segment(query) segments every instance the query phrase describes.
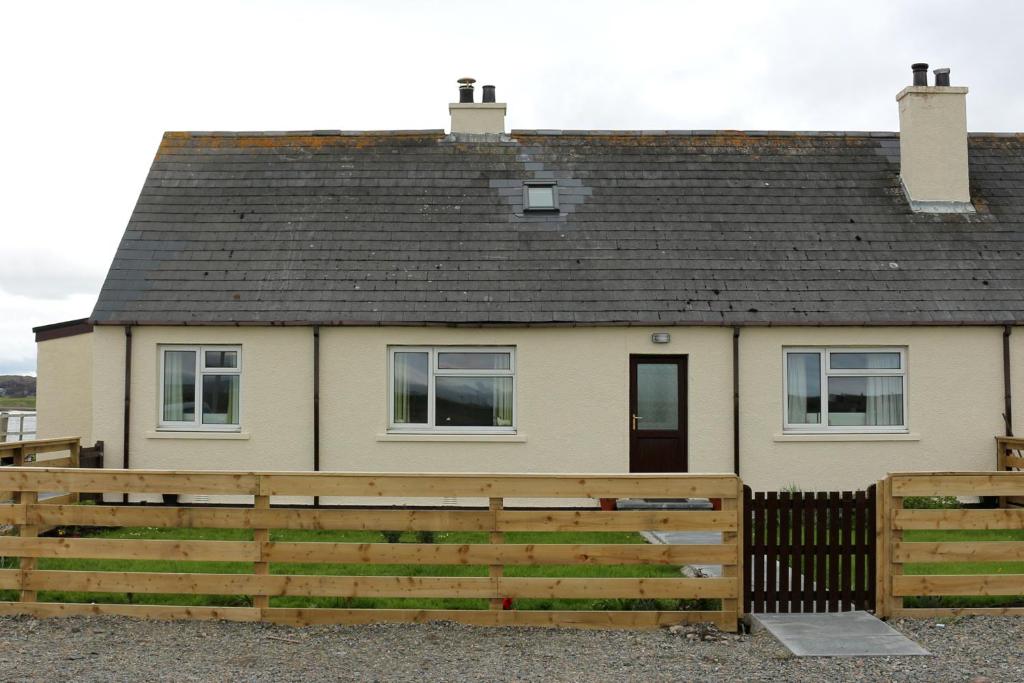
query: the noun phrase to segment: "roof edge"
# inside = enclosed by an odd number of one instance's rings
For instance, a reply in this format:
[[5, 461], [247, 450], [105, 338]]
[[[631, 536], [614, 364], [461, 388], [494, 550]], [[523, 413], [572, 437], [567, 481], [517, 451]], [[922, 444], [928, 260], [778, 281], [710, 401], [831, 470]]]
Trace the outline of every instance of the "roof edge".
[[89, 318], [84, 318], [38, 326], [31, 329], [35, 334], [35, 341], [38, 342], [90, 333], [93, 331], [93, 324]]
[[91, 320], [89, 325], [102, 326], [206, 327], [357, 327], [490, 328], [611, 327], [659, 327], [663, 328], [708, 327], [732, 328], [737, 327], [966, 327], [1024, 327], [1024, 320], [996, 321], [908, 321], [890, 320], [868, 321], [807, 321], [803, 322], [747, 321], [718, 321], [675, 323], [660, 321], [562, 322], [500, 322], [478, 321], [456, 322], [391, 322], [348, 320], [297, 321], [167, 321], [115, 320]]

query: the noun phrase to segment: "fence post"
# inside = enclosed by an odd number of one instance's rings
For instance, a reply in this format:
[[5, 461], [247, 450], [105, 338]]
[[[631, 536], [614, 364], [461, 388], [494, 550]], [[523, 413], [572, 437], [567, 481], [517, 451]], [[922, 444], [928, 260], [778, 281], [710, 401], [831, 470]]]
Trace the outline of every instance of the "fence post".
[[[266, 559], [269, 540], [269, 528], [254, 525], [253, 538], [257, 551], [259, 559], [254, 562], [254, 575], [261, 576], [269, 574], [269, 563]], [[264, 610], [269, 609], [269, 595], [258, 594], [253, 596], [253, 606], [259, 610], [259, 620], [264, 620]], [[270, 495], [254, 495], [254, 510], [270, 510]]]
[[[21, 506], [21, 518], [22, 524], [19, 525], [19, 536], [23, 538], [38, 537], [38, 526], [29, 524], [31, 508], [38, 502], [38, 491], [32, 491], [18, 490], [17, 495], [17, 501]], [[34, 603], [37, 599], [37, 591], [26, 589], [28, 572], [34, 571], [38, 565], [35, 557], [23, 557], [19, 559], [20, 574], [19, 578], [20, 592], [20, 601], [24, 603]], [[20, 447], [14, 453], [15, 464], [20, 466], [24, 461], [24, 447]]]
[[8, 428], [9, 422], [9, 417], [7, 413], [0, 413], [0, 443], [3, 443], [7, 441]]
[[[80, 455], [81, 447], [80, 438], [76, 438], [74, 442], [69, 448], [70, 454], [70, 467], [76, 469], [80, 468]], [[77, 504], [80, 500], [80, 495], [78, 492], [68, 491], [70, 504]]]
[[[489, 499], [489, 510], [493, 513], [492, 518], [492, 529], [489, 540], [490, 544], [503, 544], [505, 540], [505, 536], [504, 532], [498, 531], [498, 514], [503, 508], [503, 498], [497, 497], [493, 497]], [[496, 597], [490, 599], [489, 604], [491, 610], [503, 610], [503, 598], [500, 593], [500, 580], [503, 575], [504, 564], [493, 564], [489, 566], [489, 576], [492, 580], [493, 588]]]
[[738, 476], [736, 480], [737, 488], [734, 502], [736, 510], [737, 531], [734, 535], [734, 542], [737, 547], [737, 562], [735, 570], [737, 584], [737, 621], [741, 620], [745, 612], [744, 588], [745, 584], [745, 573], [744, 569], [745, 559], [745, 553], [743, 540], [745, 536], [746, 511], [744, 505], [744, 484]]
[[887, 503], [887, 526], [889, 530], [889, 538], [886, 549], [886, 559], [888, 566], [886, 588], [888, 593], [889, 617], [903, 617], [904, 597], [895, 595], [894, 590], [895, 578], [903, 574], [903, 562], [893, 562], [893, 551], [896, 545], [903, 540], [903, 530], [895, 527], [894, 521], [897, 512], [903, 509], [903, 497], [892, 496], [892, 482], [891, 477], [887, 477], [886, 493]]
[[877, 482], [875, 493], [876, 500], [875, 505], [875, 615], [879, 618], [889, 618], [889, 613], [887, 580], [889, 567], [888, 560], [888, 527], [886, 479], [882, 479]]
[[722, 565], [722, 577], [735, 579], [737, 598], [726, 598], [722, 599], [723, 622], [720, 626], [725, 627], [725, 621], [732, 617], [738, 621], [742, 614], [743, 581], [742, 562], [742, 546], [739, 540], [739, 533], [742, 529], [741, 515], [742, 483], [737, 477], [736, 481], [737, 487], [731, 497], [721, 499], [721, 510], [732, 514], [736, 522], [737, 531], [728, 531], [722, 532], [722, 542], [727, 545], [732, 544], [736, 550], [735, 563]]

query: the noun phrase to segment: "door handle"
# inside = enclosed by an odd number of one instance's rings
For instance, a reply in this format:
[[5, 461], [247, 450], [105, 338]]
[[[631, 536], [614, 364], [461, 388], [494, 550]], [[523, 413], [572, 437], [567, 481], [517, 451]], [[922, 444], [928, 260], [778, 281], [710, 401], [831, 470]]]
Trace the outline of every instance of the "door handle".
[[638, 425], [638, 420], [644, 419], [642, 417], [635, 414], [632, 414], [632, 430], [636, 432]]

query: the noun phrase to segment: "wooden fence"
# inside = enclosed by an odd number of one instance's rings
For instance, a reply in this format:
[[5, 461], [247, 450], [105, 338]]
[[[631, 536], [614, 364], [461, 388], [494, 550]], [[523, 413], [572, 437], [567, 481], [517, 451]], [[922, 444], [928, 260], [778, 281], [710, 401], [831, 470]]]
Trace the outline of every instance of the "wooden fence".
[[[42, 440], [0, 443], [0, 464], [16, 467], [52, 467], [75, 468], [80, 467], [81, 446], [79, 437], [67, 437]], [[60, 504], [75, 503], [79, 501], [78, 492], [62, 489], [51, 491], [34, 491], [37, 497], [42, 496], [37, 502], [41, 504]], [[18, 498], [18, 490], [0, 484], [0, 502]], [[39, 456], [51, 456], [42, 458]]]
[[954, 575], [928, 574], [906, 575], [903, 566], [908, 563], [979, 562], [1020, 561], [1024, 556], [1024, 541], [966, 541], [948, 540], [907, 542], [903, 532], [914, 530], [934, 531], [1024, 529], [1024, 509], [904, 509], [903, 502], [906, 497], [955, 496], [977, 496], [1024, 497], [1024, 472], [1001, 472], [997, 473], [918, 473], [892, 474], [879, 484], [880, 529], [881, 533], [878, 556], [878, 607], [876, 612], [879, 616], [922, 618], [963, 614], [1013, 615], [1024, 616], [1024, 607], [967, 607], [905, 608], [904, 599], [911, 596], [1024, 596], [1024, 574], [992, 574]]
[[746, 611], [762, 613], [813, 612], [833, 612], [875, 609], [875, 561], [876, 487], [856, 492], [752, 492], [744, 486], [744, 538], [746, 578], [744, 585], [744, 606]]
[[[0, 506], [0, 522], [19, 526], [20, 537], [0, 538], [0, 555], [20, 557], [20, 569], [0, 570], [0, 589], [20, 590], [20, 601], [0, 602], [0, 614], [118, 614], [154, 618], [224, 619], [295, 624], [451, 620], [473, 624], [635, 628], [708, 621], [733, 632], [742, 613], [740, 590], [742, 559], [738, 538], [742, 531], [740, 481], [733, 475], [519, 475], [188, 472], [30, 468], [0, 468], [0, 487], [17, 491], [17, 503]], [[695, 545], [599, 544], [505, 544], [505, 532], [600, 531], [685, 530], [722, 532], [722, 543]], [[252, 540], [209, 541], [73, 538], [37, 538], [39, 527], [56, 525], [190, 527], [252, 530]], [[550, 570], [551, 576], [505, 576], [505, 566], [689, 564], [722, 564], [724, 574], [718, 578], [565, 578]], [[285, 542], [273, 538], [274, 529], [327, 530], [486, 531], [488, 544]], [[38, 570], [36, 558], [153, 559], [252, 563], [251, 574]], [[97, 493], [251, 495], [252, 504], [217, 507], [195, 507], [38, 504], [38, 492], [54, 490]], [[505, 509], [504, 498], [722, 498], [722, 510], [607, 511], [562, 509]], [[271, 507], [272, 496], [432, 497], [480, 497], [488, 506], [476, 509], [387, 509]], [[39, 591], [66, 591], [251, 596], [251, 607], [189, 606], [39, 602]], [[274, 606], [277, 596], [435, 598], [439, 597], [487, 599], [490, 609], [359, 609]], [[469, 565], [487, 566], [487, 576], [304, 575], [275, 573], [276, 563]], [[721, 602], [718, 610], [509, 610], [507, 600], [533, 599], [713, 599]]]
[[[1002, 437], [996, 437], [997, 463], [996, 470], [1001, 472], [1008, 471], [1024, 472], [1024, 438]], [[1024, 496], [1010, 497], [1000, 497], [1000, 507], [1014, 506], [1019, 507], [1024, 507]]]

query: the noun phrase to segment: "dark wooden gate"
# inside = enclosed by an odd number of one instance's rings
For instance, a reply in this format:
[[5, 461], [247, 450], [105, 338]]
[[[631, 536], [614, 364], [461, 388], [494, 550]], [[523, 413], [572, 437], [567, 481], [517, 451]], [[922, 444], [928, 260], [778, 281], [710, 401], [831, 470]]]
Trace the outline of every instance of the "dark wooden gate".
[[875, 610], [876, 499], [875, 485], [864, 491], [848, 492], [753, 492], [744, 486], [745, 610], [753, 613], [820, 612], [837, 612], [855, 610]]

